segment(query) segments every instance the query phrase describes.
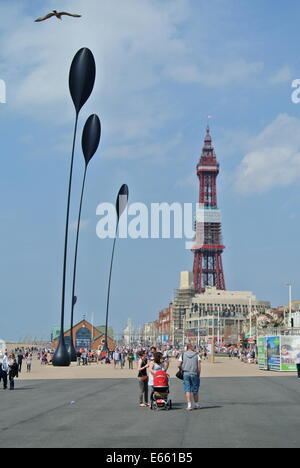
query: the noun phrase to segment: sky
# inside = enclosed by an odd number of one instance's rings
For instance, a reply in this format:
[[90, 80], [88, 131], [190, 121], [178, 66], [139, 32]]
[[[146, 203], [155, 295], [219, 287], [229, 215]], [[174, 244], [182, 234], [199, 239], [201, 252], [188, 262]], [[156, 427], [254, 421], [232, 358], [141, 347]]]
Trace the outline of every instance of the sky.
[[[97, 76], [93, 93], [80, 114], [79, 132], [90, 114], [97, 113], [101, 119], [102, 131], [100, 148], [89, 166], [79, 244], [76, 321], [84, 316], [99, 325], [104, 323], [107, 285], [112, 239], [101, 240], [96, 235], [98, 203], [114, 201], [121, 184], [128, 183], [131, 202], [154, 203], [162, 202], [197, 203], [199, 187], [195, 169], [201, 153], [208, 115], [213, 115], [210, 125], [213, 142], [221, 170], [218, 179], [218, 203], [222, 213], [224, 250], [223, 261], [227, 289], [252, 291], [261, 300], [266, 300], [277, 306], [288, 302], [287, 283], [291, 283], [293, 299], [300, 299], [299, 260], [300, 202], [300, 105], [292, 102], [292, 81], [300, 78], [299, 37], [298, 19], [300, 11], [299, 2], [230, 0], [111, 0], [28, 1], [0, 0], [0, 79], [6, 82], [6, 104], [0, 104], [1, 152], [2, 157], [0, 211], [1, 224], [0, 303], [1, 312], [0, 337], [5, 340], [16, 340], [28, 337], [48, 338], [52, 327], [60, 324], [60, 310], [64, 229], [74, 110], [68, 88], [69, 67], [76, 52], [83, 47], [90, 47], [96, 60]], [[185, 249], [185, 239], [120, 239], [117, 243], [113, 274], [110, 313], [110, 323], [119, 333], [130, 316], [137, 326], [152, 320], [173, 299], [181, 270], [192, 270], [193, 254]], [[75, 160], [71, 210], [66, 312], [66, 327], [69, 322], [72, 259], [81, 180], [84, 167], [79, 137]], [[81, 19], [65, 17], [62, 22], [54, 18], [42, 23], [35, 23], [34, 19], [54, 9], [83, 14]]]

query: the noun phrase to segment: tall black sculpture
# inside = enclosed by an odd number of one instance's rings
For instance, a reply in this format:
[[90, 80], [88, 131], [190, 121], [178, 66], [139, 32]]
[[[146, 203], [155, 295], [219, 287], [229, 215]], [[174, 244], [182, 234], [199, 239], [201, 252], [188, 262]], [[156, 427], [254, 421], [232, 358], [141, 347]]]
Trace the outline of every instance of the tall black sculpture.
[[103, 347], [103, 351], [109, 351], [108, 342], [108, 322], [109, 312], [110, 292], [112, 272], [115, 248], [119, 225], [120, 218], [126, 207], [128, 202], [129, 191], [128, 187], [125, 183], [119, 191], [116, 202], [117, 221], [116, 226], [115, 236], [113, 245], [110, 268], [107, 298], [106, 314], [105, 335], [105, 341]]
[[70, 366], [70, 357], [65, 343], [64, 334], [64, 320], [65, 298], [66, 269], [67, 261], [68, 233], [70, 204], [75, 146], [79, 113], [81, 109], [88, 99], [93, 89], [95, 81], [96, 71], [95, 61], [92, 53], [88, 48], [83, 48], [78, 51], [73, 60], [71, 65], [69, 77], [69, 86], [71, 95], [75, 108], [76, 113], [71, 160], [69, 179], [68, 196], [66, 217], [64, 250], [63, 269], [62, 291], [61, 312], [61, 326], [59, 343], [53, 358], [53, 366]]
[[85, 161], [85, 168], [83, 177], [80, 201], [76, 236], [75, 251], [73, 273], [71, 312], [71, 330], [70, 335], [71, 339], [69, 351], [71, 362], [76, 362], [76, 350], [74, 346], [73, 331], [74, 306], [77, 300], [77, 296], [75, 296], [77, 261], [78, 247], [80, 227], [81, 215], [83, 198], [85, 186], [86, 176], [88, 165], [98, 148], [101, 135], [101, 124], [98, 116], [94, 114], [89, 117], [86, 122], [83, 130], [82, 139], [82, 149]]

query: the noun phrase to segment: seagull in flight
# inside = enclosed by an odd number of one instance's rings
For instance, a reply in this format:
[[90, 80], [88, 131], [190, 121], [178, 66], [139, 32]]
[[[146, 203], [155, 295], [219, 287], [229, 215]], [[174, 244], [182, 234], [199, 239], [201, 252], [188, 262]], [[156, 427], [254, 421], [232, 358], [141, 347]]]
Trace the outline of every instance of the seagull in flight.
[[41, 22], [46, 20], [54, 16], [58, 19], [62, 20], [62, 16], [64, 15], [78, 18], [82, 16], [82, 15], [67, 13], [69, 12], [58, 12], [57, 10], [53, 10], [52, 12], [44, 16], [36, 19], [35, 22]]

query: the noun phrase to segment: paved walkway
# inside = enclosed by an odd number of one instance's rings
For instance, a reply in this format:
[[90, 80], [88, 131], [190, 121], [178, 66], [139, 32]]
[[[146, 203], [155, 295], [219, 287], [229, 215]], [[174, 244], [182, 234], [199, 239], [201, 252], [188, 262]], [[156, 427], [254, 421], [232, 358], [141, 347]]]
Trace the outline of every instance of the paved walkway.
[[[299, 422], [300, 418], [300, 381], [293, 376], [282, 376], [262, 375], [253, 377], [206, 377], [202, 379], [201, 398], [203, 409], [190, 412], [186, 412], [182, 384], [176, 379], [171, 380], [171, 395], [175, 408], [169, 412], [162, 411], [154, 412], [137, 406], [138, 390], [137, 379], [74, 379], [17, 381], [15, 392], [0, 390], [1, 415], [0, 420], [0, 448], [28, 447], [109, 448], [164, 448], [185, 448], [198, 447], [217, 448], [221, 447], [244, 448], [268, 447], [279, 448], [295, 448], [300, 446]], [[230, 364], [234, 370], [236, 364]]]

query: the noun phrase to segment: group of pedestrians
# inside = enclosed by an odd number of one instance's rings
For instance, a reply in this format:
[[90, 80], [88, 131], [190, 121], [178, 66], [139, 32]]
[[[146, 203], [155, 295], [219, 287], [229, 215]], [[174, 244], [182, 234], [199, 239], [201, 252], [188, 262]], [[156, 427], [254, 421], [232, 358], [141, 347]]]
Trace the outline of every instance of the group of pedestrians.
[[82, 365], [84, 366], [88, 366], [89, 364], [103, 362], [110, 363], [110, 360], [106, 352], [99, 349], [96, 351], [92, 351], [85, 348], [81, 348], [77, 350], [76, 354], [77, 364], [78, 366]]
[[257, 359], [256, 350], [253, 346], [253, 348], [246, 349], [239, 346], [230, 346], [226, 351], [230, 359], [234, 358], [238, 359], [242, 362], [251, 364], [255, 364], [257, 363]]
[[19, 365], [17, 361], [16, 356], [13, 354], [8, 355], [7, 351], [5, 354], [0, 356], [0, 383], [2, 380], [3, 384], [3, 388], [5, 391], [8, 387], [8, 381], [9, 383], [9, 388], [10, 390], [14, 390], [14, 379], [18, 377], [19, 373]]
[[120, 348], [116, 348], [112, 354], [112, 359], [114, 364], [114, 368], [119, 368], [123, 369], [126, 365], [126, 360], [128, 363], [128, 368], [133, 370], [134, 368], [134, 362], [138, 363], [139, 357], [139, 351], [136, 349]]
[[157, 351], [156, 347], [151, 347], [149, 351], [143, 350], [139, 352], [138, 370], [139, 388], [139, 403], [140, 407], [150, 407], [149, 398], [150, 394], [150, 402], [153, 394], [153, 381], [155, 373], [161, 370], [167, 371], [169, 367], [169, 361], [168, 357], [163, 355], [163, 353]]
[[[154, 376], [156, 372], [163, 371], [167, 372], [169, 367], [169, 357], [167, 353], [158, 352], [156, 348], [152, 347], [149, 351], [143, 350], [139, 352], [138, 370], [139, 388], [139, 403], [140, 407], [150, 407], [154, 391], [153, 386]], [[180, 353], [177, 353], [178, 367], [182, 372], [183, 383], [184, 391], [187, 403], [187, 410], [200, 409], [199, 398], [201, 367], [201, 358], [198, 351], [195, 350], [193, 346], [189, 344], [184, 352]]]

